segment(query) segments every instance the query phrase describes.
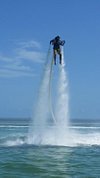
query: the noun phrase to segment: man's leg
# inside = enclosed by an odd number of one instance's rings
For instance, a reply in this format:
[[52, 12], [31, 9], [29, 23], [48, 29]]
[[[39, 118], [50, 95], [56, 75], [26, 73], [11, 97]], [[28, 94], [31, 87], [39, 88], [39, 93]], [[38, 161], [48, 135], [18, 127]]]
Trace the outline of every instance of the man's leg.
[[59, 56], [60, 54], [60, 64], [62, 64], [62, 54], [60, 52]]
[[56, 50], [54, 50], [54, 63], [56, 66]]
[[58, 51], [59, 57], [59, 63], [62, 64], [62, 56], [60, 48]]

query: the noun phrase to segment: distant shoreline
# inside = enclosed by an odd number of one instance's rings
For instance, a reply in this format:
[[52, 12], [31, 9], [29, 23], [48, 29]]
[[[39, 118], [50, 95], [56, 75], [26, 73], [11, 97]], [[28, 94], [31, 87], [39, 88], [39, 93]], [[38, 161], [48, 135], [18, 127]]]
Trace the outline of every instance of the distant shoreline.
[[[89, 123], [87, 122], [91, 123], [94, 122], [92, 123], [97, 122], [95, 123], [100, 122], [100, 119], [99, 118], [95, 119], [88, 119], [84, 118], [86, 119], [80, 118], [81, 119], [77, 118], [79, 119], [74, 118], [69, 120], [69, 121], [73, 123]], [[2, 118], [1, 116], [0, 121], [18, 121], [16, 120], [23, 122], [24, 121], [28, 122], [31, 121], [31, 118], [21, 118], [23, 117], [18, 118], [14, 117], [13, 118], [7, 117], [9, 118], [5, 117], [7, 118]]]

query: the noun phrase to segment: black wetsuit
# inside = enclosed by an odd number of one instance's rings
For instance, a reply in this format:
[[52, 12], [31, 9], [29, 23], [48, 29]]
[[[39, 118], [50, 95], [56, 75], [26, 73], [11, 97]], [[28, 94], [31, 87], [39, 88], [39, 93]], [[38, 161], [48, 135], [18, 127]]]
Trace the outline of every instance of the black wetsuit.
[[64, 39], [63, 41], [59, 39], [56, 39], [56, 38], [52, 40], [51, 39], [50, 44], [54, 45], [53, 46], [54, 54], [54, 62], [56, 65], [56, 53], [58, 53], [60, 57], [60, 65], [62, 63], [62, 59], [61, 48], [60, 46], [63, 46], [65, 43]]
[[50, 45], [52, 43], [54, 51], [55, 50], [61, 49], [60, 48], [60, 46], [63, 46], [65, 42], [63, 39], [63, 41], [54, 39], [50, 41]]

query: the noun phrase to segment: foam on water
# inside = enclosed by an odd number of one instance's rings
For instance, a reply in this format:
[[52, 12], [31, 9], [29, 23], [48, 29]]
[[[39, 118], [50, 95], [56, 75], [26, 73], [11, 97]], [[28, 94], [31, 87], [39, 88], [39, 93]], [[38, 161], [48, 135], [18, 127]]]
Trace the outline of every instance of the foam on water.
[[71, 129], [71, 134], [67, 133], [67, 131], [61, 134], [59, 133], [58, 135], [58, 129], [56, 133], [56, 131], [52, 129], [48, 129], [48, 130], [43, 132], [41, 136], [38, 132], [38, 134], [34, 134], [32, 138], [32, 139], [27, 138], [27, 136], [18, 136], [14, 137], [10, 136], [6, 138], [0, 138], [0, 146], [6, 146], [6, 147], [10, 146], [14, 146], [31, 145], [40, 145], [57, 146], [66, 146], [70, 147], [85, 146], [90, 146], [95, 145], [100, 146], [100, 132], [88, 133], [86, 134], [80, 133], [74, 130], [73, 132]]

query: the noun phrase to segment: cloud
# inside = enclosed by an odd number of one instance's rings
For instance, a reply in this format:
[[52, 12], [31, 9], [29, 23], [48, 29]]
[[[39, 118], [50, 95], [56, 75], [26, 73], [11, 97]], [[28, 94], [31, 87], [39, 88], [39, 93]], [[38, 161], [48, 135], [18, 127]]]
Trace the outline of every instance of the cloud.
[[11, 77], [28, 76], [34, 76], [35, 74], [33, 70], [33, 62], [36, 63], [43, 63], [45, 58], [45, 54], [42, 52], [41, 51], [41, 47], [40, 43], [32, 40], [27, 42], [23, 42], [21, 41], [16, 43], [16, 47], [15, 47], [12, 49], [11, 50], [10, 55], [5, 55], [1, 53], [0, 54], [0, 77]]
[[0, 54], [0, 61], [7, 62], [12, 62], [12, 58], [7, 56], [5, 56], [2, 54]]
[[24, 72], [15, 70], [4, 69], [0, 69], [0, 77], [12, 78], [13, 77], [22, 77], [20, 76], [25, 77], [23, 76], [27, 77], [25, 76], [32, 77], [35, 75], [33, 73], [29, 73], [25, 71], [26, 72], [22, 71]]
[[44, 58], [45, 58], [45, 54], [42, 52], [41, 51], [41, 47], [40, 43], [32, 40], [30, 41], [24, 42], [20, 42], [16, 43], [16, 47], [14, 51], [15, 51], [16, 55], [16, 58], [19, 59], [31, 60], [33, 62], [43, 62]]
[[17, 58], [19, 59], [23, 59], [30, 60], [34, 62], [39, 62], [37, 63], [42, 62], [43, 62], [44, 58], [45, 58], [45, 54], [38, 51], [32, 51], [25, 49], [17, 49]]
[[29, 49], [33, 48], [32, 49], [36, 48], [37, 49], [41, 49], [41, 46], [39, 42], [31, 40], [31, 41], [24, 42], [26, 41], [22, 42], [20, 42], [16, 44], [20, 46], [20, 47], [25, 49], [25, 48]]
[[32, 71], [29, 66], [25, 66], [17, 62], [13, 62], [15, 63], [5, 65], [5, 67], [4, 65], [5, 69], [13, 70], [18, 71], [24, 71], [28, 72]]

